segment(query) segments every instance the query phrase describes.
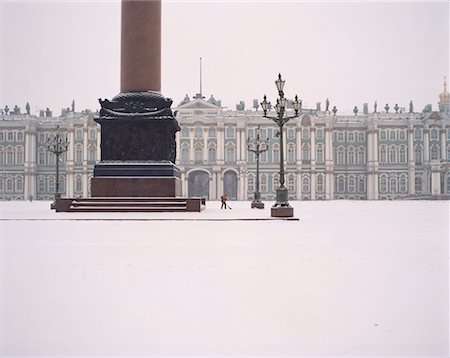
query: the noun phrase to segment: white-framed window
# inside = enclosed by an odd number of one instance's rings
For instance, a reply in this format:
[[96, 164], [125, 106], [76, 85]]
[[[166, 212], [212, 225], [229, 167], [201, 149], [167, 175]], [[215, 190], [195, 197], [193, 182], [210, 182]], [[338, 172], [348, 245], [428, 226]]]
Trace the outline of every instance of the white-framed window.
[[81, 128], [77, 128], [75, 131], [75, 139], [78, 140], [82, 140], [83, 138], [83, 129]]
[[450, 145], [448, 145], [447, 148], [447, 160], [450, 160]]
[[395, 177], [391, 177], [390, 179], [389, 190], [392, 192], [396, 192], [398, 191], [397, 184], [397, 178]]
[[396, 163], [397, 161], [397, 150], [396, 146], [391, 146], [389, 149], [389, 163]]
[[0, 141], [4, 141], [4, 132], [0, 131]]
[[340, 142], [344, 142], [344, 133], [341, 131], [337, 133], [337, 141]]
[[291, 173], [288, 177], [287, 184], [288, 191], [294, 192], [295, 190], [295, 176], [292, 174]]
[[56, 163], [56, 156], [55, 154], [51, 152], [47, 152], [47, 164], [50, 165], [55, 165]]
[[303, 161], [309, 161], [310, 159], [310, 148], [309, 144], [304, 144], [302, 147], [302, 157]]
[[324, 190], [324, 178], [322, 174], [318, 174], [316, 178], [316, 188], [317, 192], [322, 193]]
[[7, 135], [7, 140], [11, 142], [14, 141], [14, 133], [12, 132], [8, 132]]
[[389, 133], [389, 138], [391, 141], [395, 141], [396, 139], [396, 131], [394, 130], [390, 130]]
[[403, 176], [401, 178], [400, 176], [399, 183], [399, 190], [401, 193], [405, 193], [407, 190], [407, 178]]
[[309, 139], [309, 128], [303, 128], [302, 133], [302, 138], [305, 139]]
[[49, 193], [53, 193], [57, 190], [55, 190], [56, 186], [55, 178], [52, 176], [47, 178], [47, 188]]
[[432, 128], [430, 132], [430, 137], [432, 140], [436, 140], [439, 139], [438, 134], [439, 133], [437, 128]]
[[347, 134], [349, 143], [350, 142], [353, 142], [355, 138], [354, 135], [355, 134], [351, 131], [350, 130]]
[[279, 163], [280, 159], [280, 151], [279, 146], [278, 144], [274, 144], [272, 147], [272, 162], [277, 163]]
[[208, 161], [209, 163], [213, 163], [216, 162], [216, 150], [215, 146], [210, 146], [208, 150]]
[[14, 149], [11, 147], [9, 147], [8, 146], [6, 156], [7, 154], [6, 160], [6, 164], [10, 165], [14, 164]]
[[203, 150], [202, 146], [198, 145], [197, 145], [194, 150], [194, 159], [195, 163], [202, 163], [203, 159]]
[[355, 164], [355, 151], [354, 147], [349, 147], [348, 150], [348, 164], [353, 165]]
[[263, 163], [267, 163], [267, 151], [263, 152], [260, 155], [260, 162]]
[[440, 158], [439, 154], [440, 150], [440, 149], [439, 145], [433, 145], [431, 148], [431, 160], [439, 160]]
[[45, 141], [45, 135], [44, 133], [40, 133], [38, 136], [38, 142], [40, 143], [44, 143]]
[[203, 129], [200, 127], [196, 127], [194, 131], [194, 137], [197, 138], [202, 138], [203, 136]]
[[19, 146], [20, 147], [16, 147], [16, 163], [20, 165], [22, 165], [24, 162], [24, 152], [23, 147]]
[[43, 176], [39, 176], [38, 179], [38, 193], [44, 193], [45, 191], [45, 178]]
[[366, 162], [366, 151], [365, 147], [361, 146], [358, 151], [358, 164], [360, 165], [364, 165]]
[[5, 155], [4, 148], [2, 147], [0, 147], [0, 164], [5, 164]]
[[349, 176], [348, 181], [348, 191], [351, 193], [355, 192], [356, 182], [356, 180], [354, 176]]
[[306, 176], [302, 178], [302, 193], [309, 193], [310, 191], [310, 182], [309, 177]]
[[386, 130], [381, 130], [379, 136], [381, 141], [385, 141], [387, 137]]
[[365, 140], [365, 133], [361, 132], [359, 132], [358, 135], [358, 141], [360, 142], [364, 142]]
[[406, 139], [406, 131], [404, 130], [400, 130], [399, 133], [399, 140], [401, 141], [405, 141]]
[[422, 193], [422, 178], [420, 176], [416, 176], [415, 179], [415, 191], [417, 194]]
[[235, 162], [235, 148], [232, 144], [228, 144], [226, 148], [226, 156], [225, 160], [227, 164], [230, 164]]
[[379, 180], [379, 184], [380, 192], [382, 193], [386, 193], [387, 191], [387, 178], [385, 176], [381, 176]]
[[81, 177], [77, 177], [75, 181], [75, 192], [79, 193], [82, 192], [83, 186], [82, 179]]
[[387, 163], [387, 149], [384, 145], [380, 147], [379, 152], [379, 159], [380, 163]]
[[81, 145], [77, 145], [75, 149], [75, 163], [77, 164], [81, 164], [83, 160], [83, 149]]
[[338, 177], [337, 182], [337, 191], [342, 193], [343, 192], [345, 191], [345, 181], [344, 177]]
[[317, 139], [322, 140], [324, 137], [324, 133], [323, 128], [317, 128], [316, 131], [316, 135]]
[[253, 193], [255, 190], [255, 177], [254, 179], [253, 175], [249, 175], [247, 179], [247, 183], [248, 191], [249, 193]]
[[261, 192], [267, 192], [267, 176], [268, 175], [262, 174], [260, 178], [260, 188]]
[[288, 163], [295, 163], [295, 146], [292, 144], [288, 146], [287, 151], [287, 159]]
[[189, 128], [187, 127], [183, 127], [185, 128], [182, 128], [181, 132], [181, 136], [185, 138], [188, 137], [189, 137]]
[[235, 131], [233, 127], [227, 127], [226, 130], [226, 138], [234, 138], [235, 134]]
[[18, 142], [22, 142], [23, 140], [23, 132], [19, 131], [18, 133], [17, 131], [17, 140]]
[[449, 194], [450, 192], [450, 175], [448, 175], [447, 178], [447, 194]]
[[404, 146], [400, 146], [399, 153], [399, 162], [403, 164], [405, 164], [407, 161], [407, 148]]
[[342, 147], [338, 147], [336, 154], [336, 161], [337, 165], [343, 165], [345, 160], [344, 157], [344, 148]]
[[414, 130], [414, 139], [417, 140], [422, 140], [422, 129], [418, 127], [417, 126]]
[[295, 137], [295, 130], [291, 128], [288, 131], [288, 139], [294, 139]]
[[16, 177], [15, 184], [15, 191], [21, 193], [19, 192], [23, 192], [24, 186], [24, 182], [23, 177], [19, 176], [20, 177]]
[[208, 137], [211, 138], [215, 138], [216, 136], [216, 128], [212, 127], [211, 126], [208, 130]]
[[416, 146], [415, 149], [415, 164], [417, 165], [421, 165], [423, 160], [423, 152], [421, 146]]
[[271, 191], [275, 192], [276, 189], [279, 188], [279, 174], [274, 174], [272, 178], [273, 190]]
[[90, 146], [88, 149], [88, 160], [91, 162], [95, 162], [96, 160], [96, 147], [94, 146]]
[[316, 160], [319, 164], [320, 163], [324, 162], [324, 153], [323, 146], [322, 144], [318, 144], [316, 148]]
[[365, 184], [365, 178], [364, 176], [360, 176], [358, 179], [358, 191], [362, 193], [366, 191]]
[[95, 128], [90, 128], [88, 133], [89, 139], [89, 140], [94, 141], [92, 140], [96, 140], [97, 132]]
[[189, 163], [189, 147], [187, 146], [183, 146], [181, 149], [181, 162], [185, 164], [188, 163]]
[[7, 178], [6, 181], [6, 191], [8, 192], [12, 192], [14, 188], [13, 185], [13, 179], [11, 178]]

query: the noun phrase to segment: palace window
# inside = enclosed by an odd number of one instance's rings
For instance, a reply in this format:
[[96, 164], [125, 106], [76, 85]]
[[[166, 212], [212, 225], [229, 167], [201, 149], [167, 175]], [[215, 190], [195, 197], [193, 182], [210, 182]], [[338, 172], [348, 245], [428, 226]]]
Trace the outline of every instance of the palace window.
[[22, 140], [23, 142], [23, 132], [18, 132], [17, 135], [17, 141], [21, 142]]
[[50, 165], [55, 165], [56, 160], [56, 156], [55, 154], [51, 152], [47, 152], [47, 164]]
[[309, 139], [309, 129], [307, 128], [303, 128], [302, 133], [302, 138], [305, 139]]
[[253, 175], [249, 176], [247, 181], [248, 191], [249, 193], [253, 193], [255, 190], [255, 180], [253, 176], [251, 176]]
[[416, 129], [415, 127], [414, 134], [414, 139], [417, 140], [421, 140], [422, 138], [422, 129], [417, 127]]
[[40, 193], [44, 193], [45, 191], [45, 181], [44, 177], [38, 177], [38, 192]]
[[16, 192], [23, 192], [24, 184], [23, 178], [21, 177], [17, 177], [16, 179], [15, 186]]
[[10, 148], [7, 148], [7, 157], [6, 164], [12, 165], [14, 162], [14, 152], [12, 147], [8, 147]]
[[379, 155], [379, 159], [380, 163], [387, 163], [387, 150], [385, 146], [381, 146], [380, 148]]
[[386, 133], [386, 131], [385, 130], [381, 130], [380, 133], [380, 140], [385, 141], [387, 136]]
[[208, 162], [210, 163], [214, 163], [216, 160], [216, 150], [214, 146], [210, 146], [208, 152]]
[[267, 177], [264, 173], [262, 176], [261, 174], [260, 183], [260, 188], [261, 192], [267, 192]]
[[339, 147], [337, 151], [336, 157], [336, 161], [338, 165], [343, 165], [344, 163], [344, 149], [343, 147]]
[[399, 159], [400, 163], [404, 163], [403, 164], [407, 162], [406, 155], [406, 150], [407, 150], [405, 146], [401, 146], [399, 150]]
[[227, 127], [226, 130], [226, 138], [234, 138], [234, 128], [232, 127]]
[[395, 141], [396, 139], [396, 131], [394, 130], [390, 130], [389, 133], [389, 138], [391, 141]]
[[227, 164], [231, 164], [235, 162], [235, 150], [234, 146], [230, 145], [228, 145], [226, 151], [226, 162]]
[[405, 193], [407, 190], [407, 179], [405, 177], [401, 177], [399, 180], [399, 190], [401, 193]]
[[324, 133], [322, 128], [317, 128], [316, 133], [317, 140], [318, 138], [319, 140], [323, 139], [324, 135], [323, 133]]
[[295, 130], [293, 129], [289, 129], [288, 132], [288, 139], [294, 139], [295, 135]]
[[395, 146], [391, 146], [389, 149], [389, 163], [396, 163], [397, 161], [397, 150]]
[[273, 177], [273, 191], [274, 193], [276, 189], [279, 188], [279, 174], [274, 174]]
[[350, 131], [349, 133], [348, 131], [348, 141], [353, 142], [354, 140], [354, 133]]
[[416, 165], [420, 165], [422, 164], [423, 156], [423, 152], [421, 147], [420, 146], [416, 146], [415, 151], [415, 163]]
[[344, 178], [340, 177], [339, 177], [337, 181], [337, 191], [340, 192], [344, 192], [345, 190], [345, 182]]
[[211, 138], [215, 138], [216, 136], [216, 129], [214, 128], [209, 128], [208, 131], [208, 137]]
[[358, 153], [358, 164], [360, 165], [364, 165], [366, 162], [366, 151], [364, 147], [360, 147]]
[[273, 145], [272, 161], [272, 162], [277, 163], [279, 163], [280, 159], [280, 154], [279, 145], [277, 144], [275, 145]]
[[75, 192], [80, 193], [82, 190], [82, 179], [79, 177], [77, 177], [75, 181]]
[[422, 191], [422, 178], [420, 176], [416, 176], [415, 179], [415, 192], [417, 193], [421, 193]]
[[289, 175], [288, 177], [287, 184], [288, 191], [294, 192], [295, 190], [295, 177], [293, 175]]
[[21, 147], [17, 147], [16, 150], [16, 160], [17, 164], [22, 165], [24, 162], [24, 155], [23, 148]]
[[304, 144], [302, 148], [302, 157], [303, 161], [309, 161], [310, 159], [310, 149], [308, 144]]
[[195, 138], [202, 138], [203, 136], [203, 131], [201, 127], [196, 127], [194, 133]]
[[358, 141], [360, 142], [364, 142], [365, 140], [365, 134], [363, 132], [359, 132], [358, 135]]
[[2, 132], [0, 132], [0, 141], [4, 141], [4, 133]]
[[38, 137], [38, 141], [41, 143], [44, 143], [45, 141], [45, 135], [44, 133], [40, 133]]
[[9, 178], [6, 181], [6, 191], [8, 192], [12, 192], [13, 190], [13, 179]]
[[252, 138], [250, 139], [254, 138], [254, 131], [253, 129], [249, 129], [248, 128], [247, 133], [248, 138]]
[[181, 162], [185, 164], [189, 163], [189, 148], [185, 146], [183, 146], [181, 150]]
[[397, 178], [393, 177], [391, 179], [390, 177], [390, 181], [389, 190], [392, 192], [397, 192], [398, 188], [397, 190]]
[[343, 142], [344, 140], [344, 133], [342, 132], [338, 132], [337, 135], [337, 141], [339, 142]]
[[400, 130], [402, 131], [399, 131], [399, 140], [401, 141], [405, 141], [406, 139], [406, 132], [404, 130]]
[[95, 140], [96, 138], [96, 129], [94, 128], [90, 128], [89, 131], [89, 139], [91, 140]]
[[53, 177], [49, 177], [47, 180], [47, 184], [48, 192], [50, 193], [54, 193], [56, 191], [55, 188], [56, 187], [55, 183], [55, 179]]
[[4, 162], [4, 155], [5, 155], [3, 147], [0, 147], [0, 164], [4, 164], [5, 160]]
[[362, 193], [366, 191], [365, 186], [365, 178], [363, 177], [359, 177], [358, 182], [358, 191]]
[[287, 159], [288, 163], [295, 163], [295, 149], [294, 145], [289, 145], [287, 151]]
[[448, 175], [447, 178], [447, 194], [450, 194], [450, 175]]
[[308, 177], [304, 177], [302, 180], [302, 192], [305, 193], [309, 193], [310, 191], [310, 182]]
[[316, 191], [320, 193], [324, 191], [324, 182], [323, 175], [319, 174], [316, 179]]
[[83, 129], [79, 128], [77, 128], [75, 132], [75, 139], [78, 140], [82, 140], [83, 138]]
[[432, 128], [434, 129], [431, 129], [430, 134], [431, 139], [436, 140], [438, 139], [438, 130], [436, 128]]
[[38, 157], [38, 164], [41, 165], [45, 165], [45, 159], [46, 155], [45, 154], [45, 150], [41, 148], [40, 150], [39, 148]]
[[355, 192], [356, 181], [354, 177], [352, 176], [351, 175], [348, 179], [348, 191], [351, 193]]
[[203, 159], [203, 150], [201, 146], [196, 146], [198, 147], [195, 147], [194, 155], [194, 159], [195, 163], [202, 163]]
[[260, 155], [260, 162], [263, 163], [267, 163], [267, 151], [263, 152]]
[[433, 145], [431, 149], [431, 160], [439, 160], [439, 149], [440, 149], [438, 145]]
[[185, 127], [186, 128], [182, 128], [181, 132], [181, 136], [185, 138], [188, 137], [189, 137], [189, 128]]
[[91, 146], [88, 151], [88, 160], [91, 162], [95, 162], [96, 160], [96, 148], [92, 146]]
[[380, 192], [383, 193], [387, 192], [387, 181], [385, 177], [384, 176], [380, 178], [379, 184], [380, 188]]
[[320, 143], [316, 148], [316, 160], [318, 163], [322, 163], [324, 161], [323, 148], [323, 147]]
[[77, 164], [81, 164], [83, 160], [83, 148], [81, 146], [77, 146], [75, 152], [75, 163]]
[[355, 151], [353, 147], [349, 147], [351, 148], [348, 148], [348, 164], [352, 165], [355, 164]]
[[7, 136], [7, 140], [9, 141], [13, 141], [14, 139], [14, 133], [12, 132], [8, 132]]

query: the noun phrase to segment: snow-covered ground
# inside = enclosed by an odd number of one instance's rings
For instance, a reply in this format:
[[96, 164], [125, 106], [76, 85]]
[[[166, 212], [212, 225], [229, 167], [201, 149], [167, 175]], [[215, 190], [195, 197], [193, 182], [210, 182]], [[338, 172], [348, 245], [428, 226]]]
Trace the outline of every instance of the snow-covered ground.
[[418, 202], [323, 201], [319, 202], [291, 202], [300, 221], [234, 221], [235, 218], [269, 218], [271, 203], [266, 203], [266, 210], [251, 210], [249, 202], [231, 202], [233, 210], [219, 210], [220, 203], [209, 201], [203, 213], [121, 213], [115, 214], [55, 213], [49, 209], [50, 202], [1, 202], [0, 356], [96, 356], [128, 357], [132, 356], [171, 357], [272, 356], [397, 357], [401, 356], [448, 357], [449, 333], [449, 206], [447, 202]]

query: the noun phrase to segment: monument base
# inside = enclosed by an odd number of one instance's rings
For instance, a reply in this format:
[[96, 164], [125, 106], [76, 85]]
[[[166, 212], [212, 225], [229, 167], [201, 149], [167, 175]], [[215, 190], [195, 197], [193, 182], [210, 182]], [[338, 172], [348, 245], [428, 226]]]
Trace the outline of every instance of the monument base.
[[264, 209], [265, 205], [263, 202], [259, 201], [252, 201], [251, 204], [251, 208]]
[[181, 179], [174, 177], [95, 177], [91, 179], [91, 196], [94, 197], [174, 197], [181, 196], [182, 192], [182, 186]]
[[279, 207], [272, 207], [271, 210], [271, 217], [293, 217], [294, 215], [294, 211], [293, 207], [283, 207], [277, 206]]

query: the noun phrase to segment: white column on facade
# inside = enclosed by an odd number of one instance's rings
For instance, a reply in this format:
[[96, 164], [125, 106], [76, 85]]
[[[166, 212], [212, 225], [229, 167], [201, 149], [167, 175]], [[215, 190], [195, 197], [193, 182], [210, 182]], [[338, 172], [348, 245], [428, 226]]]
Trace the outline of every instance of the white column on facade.
[[195, 153], [194, 146], [194, 128], [189, 128], [189, 138], [190, 142], [189, 155], [189, 159], [191, 163], [194, 162], [194, 158]]
[[73, 197], [74, 195], [74, 153], [75, 149], [74, 142], [74, 128], [73, 123], [70, 123], [67, 129], [68, 133], [68, 138], [69, 144], [67, 153], [66, 166], [66, 189], [67, 197]]
[[204, 128], [203, 131], [203, 163], [206, 164], [207, 164], [208, 160], [208, 145], [207, 147], [208, 139], [208, 128]]
[[437, 196], [441, 195], [441, 172], [439, 163], [434, 165], [432, 165], [431, 172], [431, 192], [432, 196]]
[[374, 158], [374, 165], [373, 169], [374, 173], [373, 178], [374, 176], [374, 195], [373, 199], [378, 201], [378, 129], [374, 128], [373, 140], [374, 152], [373, 150]]
[[101, 126], [97, 125], [97, 140], [96, 144], [97, 148], [96, 153], [96, 160], [97, 162], [101, 161], [101, 132], [100, 127]]
[[36, 135], [37, 137], [36, 126], [28, 124], [26, 127], [25, 133], [24, 164], [25, 164], [24, 171], [24, 199], [27, 200], [31, 196], [36, 199], [36, 172], [37, 168], [36, 147]]
[[241, 132], [240, 128], [236, 128], [236, 161], [241, 161], [242, 156], [241, 155]]
[[301, 199], [302, 189], [301, 171], [299, 170], [297, 170], [296, 175], [296, 189], [297, 199], [299, 200]]
[[414, 140], [414, 131], [413, 127], [409, 127], [408, 130], [408, 191], [410, 195], [414, 195], [415, 193], [415, 161]]
[[210, 189], [210, 200], [215, 200], [217, 195], [217, 176], [215, 170], [213, 169], [211, 174]]
[[182, 190], [182, 195], [183, 197], [187, 197], [188, 195], [187, 196], [186, 185], [187, 181], [186, 178], [186, 174], [183, 172], [181, 172], [181, 176]]
[[243, 128], [241, 130], [241, 157], [243, 161], [247, 161], [247, 155], [246, 138], [246, 130], [247, 129]]
[[311, 126], [310, 130], [311, 150], [311, 178], [310, 176], [311, 184], [311, 200], [314, 200], [316, 197], [316, 167], [315, 169], [316, 163], [316, 155], [315, 134], [315, 127]]
[[83, 167], [87, 166], [88, 156], [88, 134], [87, 121], [84, 125], [83, 132]]
[[440, 140], [441, 156], [441, 160], [446, 160], [450, 159], [450, 158], [447, 158], [446, 153], [446, 132], [445, 128], [441, 128], [440, 131]]
[[301, 148], [302, 146], [301, 129], [300, 122], [297, 123], [296, 132], [296, 161], [297, 167], [302, 165], [302, 150]]
[[180, 165], [181, 161], [181, 131], [177, 131], [175, 136], [176, 144], [176, 159], [175, 163], [176, 165]]
[[224, 136], [225, 132], [223, 127], [218, 127], [217, 130], [217, 162], [219, 165], [223, 165], [224, 163]]
[[428, 163], [430, 159], [429, 142], [429, 128], [424, 128], [423, 134], [424, 138], [424, 153], [423, 151], [424, 157], [424, 162], [427, 163]]
[[325, 129], [325, 163], [326, 169], [325, 188], [326, 192], [325, 193], [325, 198], [328, 200], [332, 200], [334, 197], [334, 179], [333, 156], [333, 145], [332, 128], [327, 126]]

